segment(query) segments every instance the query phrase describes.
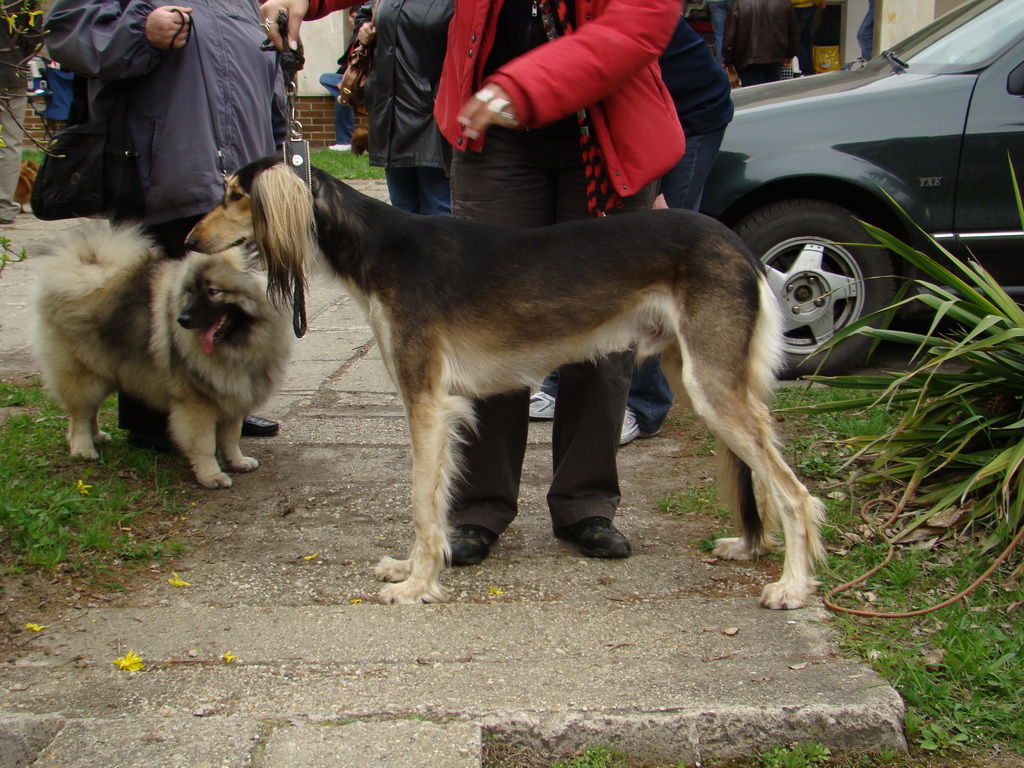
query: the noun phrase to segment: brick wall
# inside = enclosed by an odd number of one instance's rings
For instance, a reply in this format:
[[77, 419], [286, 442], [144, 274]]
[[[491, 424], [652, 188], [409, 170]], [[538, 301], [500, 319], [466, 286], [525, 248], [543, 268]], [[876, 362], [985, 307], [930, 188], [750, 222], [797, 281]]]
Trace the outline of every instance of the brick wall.
[[[303, 137], [310, 142], [311, 149], [320, 149], [334, 144], [334, 101], [328, 94], [323, 96], [301, 96], [296, 99], [296, 116], [302, 127]], [[26, 127], [31, 136], [41, 139], [45, 135], [42, 121], [30, 107], [26, 119]], [[361, 124], [365, 125], [365, 117], [357, 116], [357, 125]], [[26, 149], [30, 148], [26, 142]]]

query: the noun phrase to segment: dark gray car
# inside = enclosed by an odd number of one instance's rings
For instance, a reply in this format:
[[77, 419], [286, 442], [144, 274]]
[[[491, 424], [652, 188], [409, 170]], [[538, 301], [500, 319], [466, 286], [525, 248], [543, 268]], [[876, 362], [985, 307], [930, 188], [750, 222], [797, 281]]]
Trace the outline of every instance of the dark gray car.
[[[914, 224], [955, 252], [972, 252], [1013, 294], [1024, 294], [1024, 235], [1012, 188], [1010, 161], [1024, 178], [1024, 0], [972, 0], [859, 68], [737, 90], [733, 95], [737, 110], [706, 188], [701, 209], [735, 229], [767, 266], [770, 282], [784, 310], [789, 373], [797, 374], [815, 371], [823, 356], [809, 357], [843, 326], [888, 304], [906, 267], [881, 248], [854, 245], [871, 240], [856, 218], [868, 221], [921, 248], [929, 246]], [[863, 360], [869, 340], [853, 338], [834, 350], [820, 371], [836, 373]]]

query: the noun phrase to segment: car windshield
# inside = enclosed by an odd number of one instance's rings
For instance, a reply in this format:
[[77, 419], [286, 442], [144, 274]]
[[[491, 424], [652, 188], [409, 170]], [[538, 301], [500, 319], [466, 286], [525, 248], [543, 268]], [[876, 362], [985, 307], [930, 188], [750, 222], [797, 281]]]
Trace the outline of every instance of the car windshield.
[[893, 47], [888, 53], [893, 67], [905, 64], [910, 72], [921, 73], [969, 72], [982, 68], [1024, 35], [1024, 4], [1018, 0], [977, 0], [962, 5]]

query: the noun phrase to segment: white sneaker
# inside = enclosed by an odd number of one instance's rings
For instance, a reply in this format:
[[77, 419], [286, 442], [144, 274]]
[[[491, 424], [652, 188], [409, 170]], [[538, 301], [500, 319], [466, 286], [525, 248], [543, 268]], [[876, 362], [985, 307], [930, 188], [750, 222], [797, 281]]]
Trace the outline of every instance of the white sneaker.
[[640, 429], [638, 425], [636, 414], [632, 409], [627, 407], [625, 414], [620, 437], [620, 446], [628, 444], [640, 436]]
[[538, 391], [530, 397], [530, 418], [535, 419], [553, 419], [555, 407], [555, 398], [542, 391]]
[[329, 150], [338, 151], [351, 151], [351, 144], [336, 144], [328, 147]]

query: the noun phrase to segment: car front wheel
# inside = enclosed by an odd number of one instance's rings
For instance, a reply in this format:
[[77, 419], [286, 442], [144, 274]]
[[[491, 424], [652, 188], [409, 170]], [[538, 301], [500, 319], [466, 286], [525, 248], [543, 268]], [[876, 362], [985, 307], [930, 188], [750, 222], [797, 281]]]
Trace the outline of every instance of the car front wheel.
[[894, 294], [895, 281], [888, 252], [881, 248], [856, 245], [870, 241], [870, 236], [848, 210], [833, 204], [812, 200], [790, 200], [769, 205], [742, 219], [735, 230], [765, 266], [768, 281], [782, 309], [786, 368], [784, 374], [792, 377], [816, 372], [825, 375], [835, 375], [864, 361], [871, 343], [865, 336], [853, 336], [831, 350], [816, 354], [837, 332], [854, 322], [888, 305]]

